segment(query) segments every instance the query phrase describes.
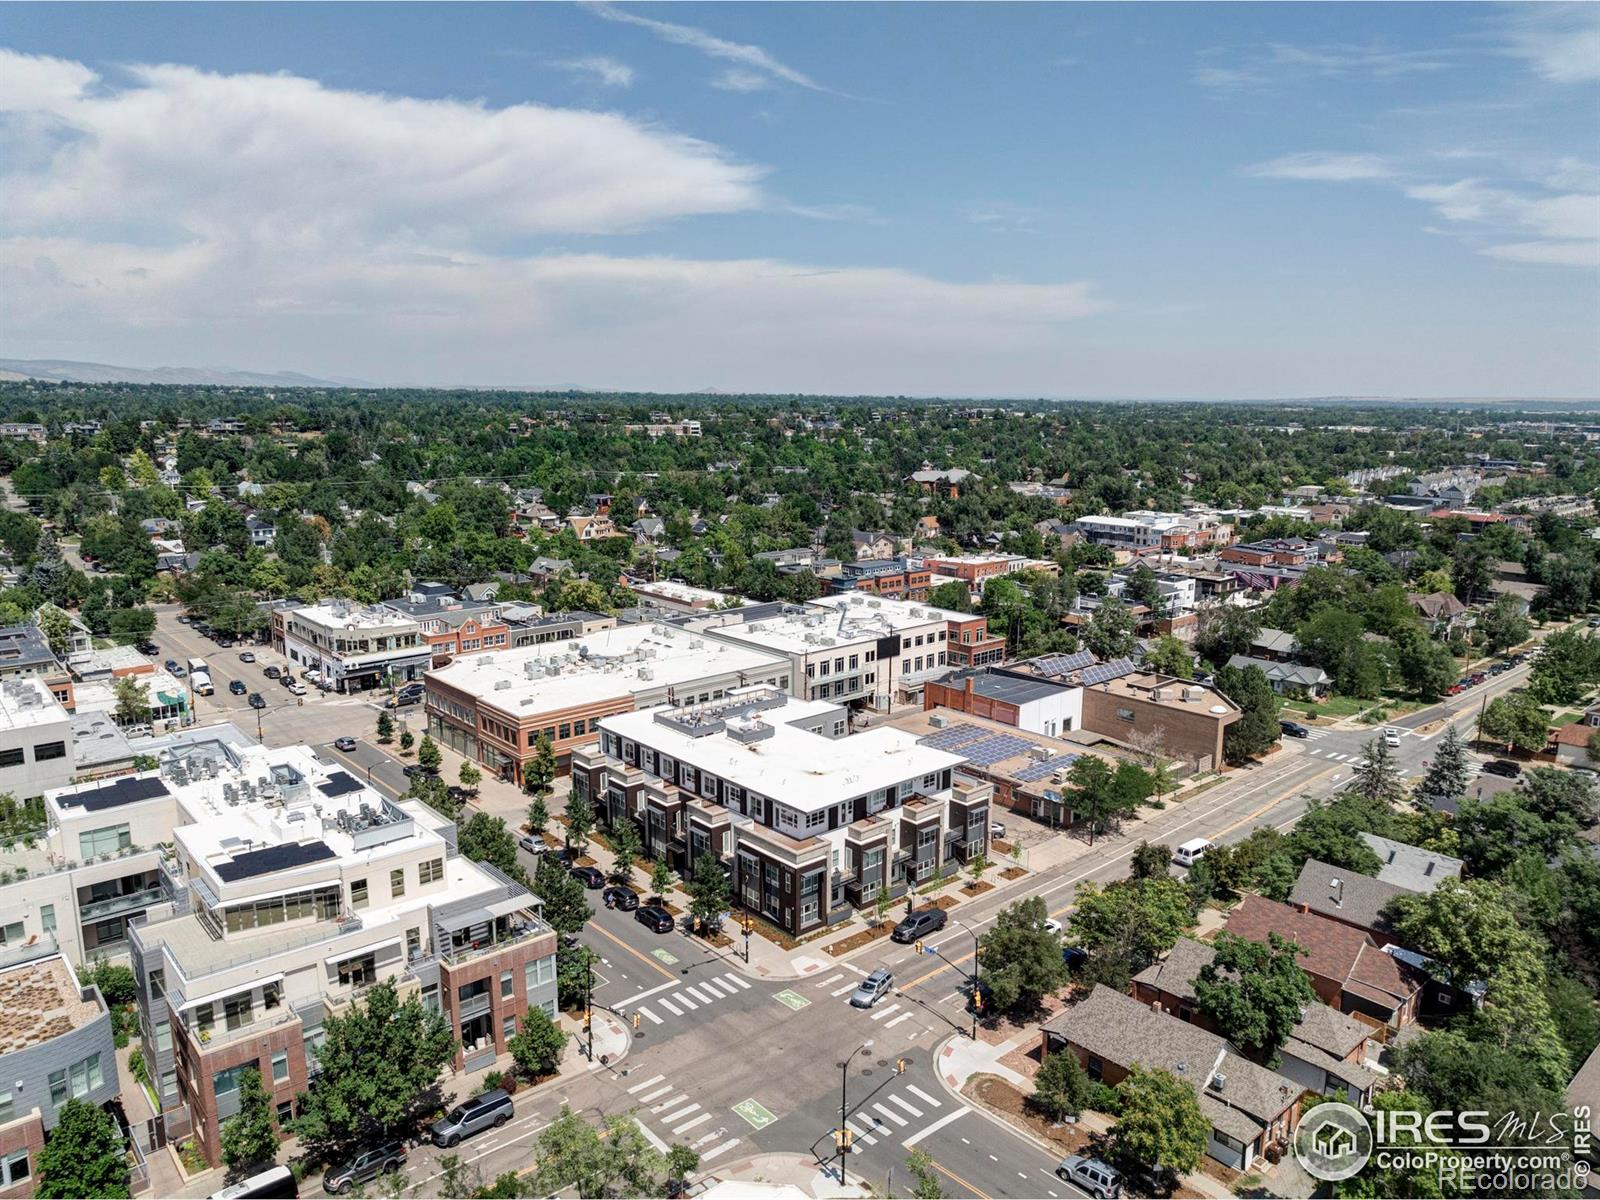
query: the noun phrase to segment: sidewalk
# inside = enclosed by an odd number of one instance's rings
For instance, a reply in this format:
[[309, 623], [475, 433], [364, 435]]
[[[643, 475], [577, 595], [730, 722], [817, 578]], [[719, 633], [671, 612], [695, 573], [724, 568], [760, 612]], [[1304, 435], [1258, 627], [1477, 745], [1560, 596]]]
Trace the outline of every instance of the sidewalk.
[[875, 1194], [872, 1188], [853, 1179], [841, 1186], [834, 1166], [821, 1167], [813, 1156], [790, 1153], [766, 1153], [756, 1155], [712, 1175], [705, 1175], [690, 1189], [691, 1196], [738, 1197], [742, 1200], [802, 1200], [807, 1197], [822, 1200], [871, 1197]]

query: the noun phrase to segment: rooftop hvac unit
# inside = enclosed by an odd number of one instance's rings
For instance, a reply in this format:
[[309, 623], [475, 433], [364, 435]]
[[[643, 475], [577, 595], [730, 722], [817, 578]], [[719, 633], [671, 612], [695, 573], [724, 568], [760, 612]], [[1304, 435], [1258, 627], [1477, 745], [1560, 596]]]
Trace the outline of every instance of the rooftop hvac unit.
[[1046, 761], [1055, 756], [1055, 750], [1047, 746], [1037, 745], [1030, 748], [1028, 755], [1036, 761]]
[[1227, 1083], [1227, 1076], [1223, 1073], [1217, 1072], [1212, 1077], [1209, 1083], [1210, 1088], [1220, 1093], [1224, 1091]]
[[1190, 701], [1198, 701], [1203, 699], [1205, 695], [1205, 689], [1198, 687], [1191, 686], [1183, 688], [1183, 695], [1185, 700]]
[[948, 720], [945, 716], [936, 714], [929, 718], [929, 724], [931, 728], [944, 728], [948, 725]]
[[1169, 697], [1165, 688], [1158, 688], [1153, 689], [1152, 696], [1153, 700], [1158, 703], [1164, 702]]
[[638, 668], [638, 678], [642, 680], [649, 681], [653, 679], [654, 673], [652, 668], [642, 666]]
[[497, 692], [510, 690], [513, 681], [502, 679], [496, 681], [493, 690]]

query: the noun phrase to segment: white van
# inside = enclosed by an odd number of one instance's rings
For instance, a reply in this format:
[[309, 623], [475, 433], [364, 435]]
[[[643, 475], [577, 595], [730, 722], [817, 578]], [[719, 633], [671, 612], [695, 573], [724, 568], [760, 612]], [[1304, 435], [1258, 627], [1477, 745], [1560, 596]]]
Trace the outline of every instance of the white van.
[[1173, 856], [1173, 861], [1185, 868], [1193, 866], [1214, 845], [1210, 840], [1202, 838], [1195, 838], [1178, 846]]
[[214, 691], [213, 684], [208, 673], [204, 670], [191, 671], [189, 678], [192, 690], [199, 696], [211, 696]]

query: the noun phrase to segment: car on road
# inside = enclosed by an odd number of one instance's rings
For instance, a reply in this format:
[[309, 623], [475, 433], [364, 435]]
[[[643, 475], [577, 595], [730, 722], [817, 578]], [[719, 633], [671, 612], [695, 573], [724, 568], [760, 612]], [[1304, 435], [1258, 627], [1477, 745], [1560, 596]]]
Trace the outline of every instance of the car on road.
[[180, 665], [177, 660], [169, 658], [164, 663], [164, 669], [171, 673], [175, 673], [178, 669]]
[[407, 1158], [407, 1148], [404, 1142], [396, 1140], [382, 1144], [343, 1164], [332, 1167], [323, 1177], [322, 1185], [325, 1192], [338, 1195], [346, 1194], [354, 1187], [382, 1175], [397, 1171]]
[[514, 1106], [510, 1095], [502, 1089], [496, 1088], [469, 1099], [453, 1109], [431, 1127], [431, 1136], [434, 1144], [442, 1148], [453, 1148], [464, 1138], [469, 1137], [487, 1128], [504, 1126], [514, 1115]]
[[136, 648], [139, 652], [148, 656], [153, 656], [159, 653], [159, 646], [152, 641], [144, 641], [136, 644]]
[[1004, 823], [1000, 821], [991, 821], [989, 833], [991, 838], [1003, 838], [1006, 833], [1006, 827]]
[[1075, 969], [1087, 961], [1089, 957], [1089, 952], [1084, 946], [1062, 946], [1062, 957], [1064, 965], [1070, 970]]
[[279, 679], [283, 673], [281, 669], [275, 665], [270, 665], [264, 668], [264, 674], [267, 679]]
[[1481, 771], [1488, 774], [1492, 774], [1508, 778], [1514, 778], [1520, 776], [1522, 772], [1522, 765], [1513, 761], [1502, 759], [1490, 759], [1482, 764]]
[[1062, 1159], [1055, 1169], [1059, 1178], [1080, 1188], [1098, 1200], [1114, 1200], [1122, 1195], [1122, 1176], [1116, 1169], [1100, 1160], [1080, 1155], [1071, 1155]]
[[193, 618], [186, 614], [180, 614], [177, 618], [178, 624], [189, 625], [193, 623]]
[[1398, 748], [1401, 743], [1401, 734], [1399, 730], [1395, 728], [1390, 727], [1384, 729], [1383, 736], [1385, 745], [1390, 748]]
[[871, 1008], [885, 995], [891, 990], [893, 983], [893, 974], [886, 969], [880, 968], [870, 973], [857, 987], [852, 993], [849, 1000], [851, 1006], [859, 1008]]
[[1040, 928], [1044, 931], [1055, 935], [1059, 937], [1064, 929], [1060, 921], [1054, 918], [1048, 918], [1042, 924]]
[[355, 738], [348, 736], [342, 736], [334, 740], [333, 746], [336, 750], [347, 753], [355, 751], [358, 744]]
[[1280, 721], [1280, 730], [1283, 735], [1295, 738], [1308, 738], [1310, 731], [1308, 727], [1295, 721]]
[[239, 654], [239, 661], [245, 663], [254, 663], [256, 659], [255, 653], [248, 651], [244, 651]]
[[597, 868], [592, 866], [575, 866], [570, 868], [569, 873], [575, 878], [582, 882], [587, 889], [594, 890], [603, 888], [606, 882], [604, 874]]
[[179, 664], [170, 668], [170, 673], [177, 678], [183, 678], [188, 675], [188, 671], [183, 665]]
[[913, 943], [928, 934], [944, 928], [948, 920], [948, 914], [941, 908], [927, 908], [922, 910], [911, 912], [897, 924], [891, 935], [891, 939], [898, 943]]
[[639, 908], [635, 914], [635, 919], [649, 929], [658, 934], [670, 933], [675, 927], [675, 921], [673, 917], [665, 908], [655, 905], [646, 905]]
[[518, 842], [520, 848], [530, 854], [538, 856], [547, 852], [548, 848], [541, 838], [535, 835], [523, 835]]
[[431, 777], [437, 775], [437, 771], [418, 763], [405, 764], [402, 770], [404, 775], [409, 779], [425, 777]]
[[249, 706], [254, 709], [265, 709], [268, 705], [260, 693], [250, 693], [248, 700]]
[[1186, 868], [1191, 867], [1205, 855], [1211, 848], [1213, 844], [1210, 840], [1203, 838], [1193, 838], [1179, 845], [1173, 854], [1173, 861], [1179, 865]]
[[302, 696], [306, 695], [306, 690], [305, 685], [298, 680], [291, 680], [285, 685], [291, 693], [296, 696]]
[[231, 680], [228, 685], [229, 692], [234, 695], [242, 695], [246, 694], [248, 690], [243, 681], [239, 680]]
[[627, 887], [614, 885], [605, 888], [602, 897], [607, 907], [623, 911], [633, 911], [639, 908], [640, 902], [638, 893]]

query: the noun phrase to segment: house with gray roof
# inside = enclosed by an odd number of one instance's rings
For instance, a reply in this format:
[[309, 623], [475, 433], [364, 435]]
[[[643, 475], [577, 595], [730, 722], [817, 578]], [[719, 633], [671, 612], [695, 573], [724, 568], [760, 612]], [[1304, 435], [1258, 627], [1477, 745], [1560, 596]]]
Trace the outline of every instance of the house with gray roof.
[[1114, 1086], [1136, 1066], [1164, 1070], [1194, 1086], [1201, 1109], [1213, 1126], [1206, 1154], [1227, 1167], [1243, 1171], [1271, 1147], [1285, 1144], [1298, 1117], [1303, 1087], [1293, 1079], [1243, 1058], [1224, 1038], [1102, 985], [1097, 985], [1087, 998], [1052, 1018], [1041, 1029], [1041, 1058], [1064, 1051], [1076, 1054], [1091, 1079]]
[[1260, 668], [1276, 694], [1319, 697], [1325, 694], [1331, 682], [1330, 677], [1320, 667], [1284, 662], [1277, 662], [1267, 659], [1236, 654], [1229, 659], [1227, 666], [1240, 670], [1250, 667]]
[[1251, 642], [1251, 648], [1254, 657], [1277, 662], [1293, 662], [1299, 655], [1299, 644], [1295, 634], [1286, 631], [1268, 628], [1261, 628]]
[[1405, 887], [1331, 865], [1315, 859], [1307, 859], [1289, 896], [1289, 904], [1303, 912], [1311, 912], [1367, 933], [1380, 947], [1395, 941], [1385, 910], [1396, 898], [1414, 894]]
[[1433, 891], [1444, 878], [1459, 878], [1464, 865], [1461, 859], [1363, 831], [1359, 836], [1378, 856], [1381, 864], [1376, 877], [1378, 881], [1418, 894], [1426, 894]]

